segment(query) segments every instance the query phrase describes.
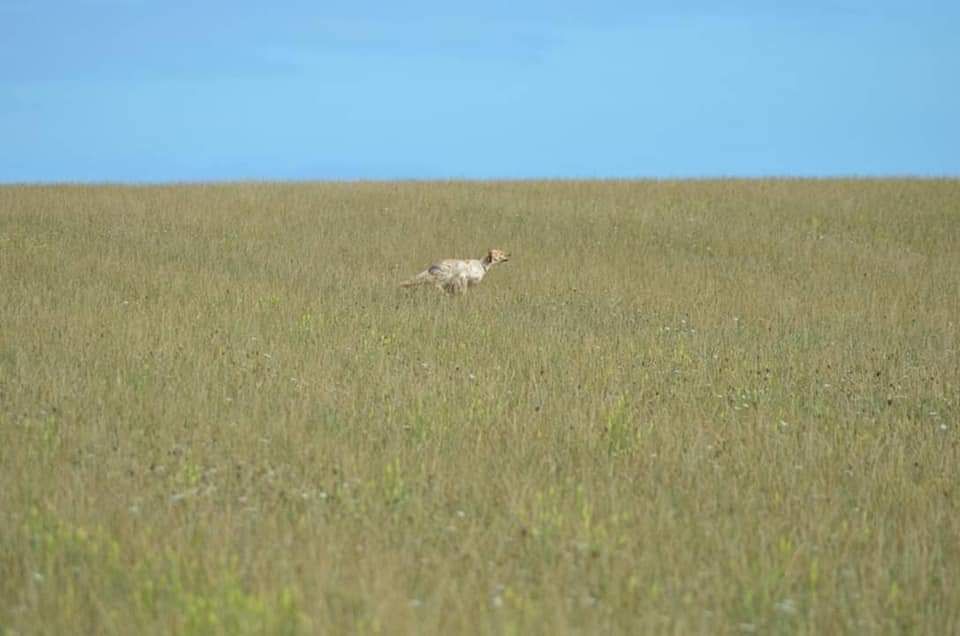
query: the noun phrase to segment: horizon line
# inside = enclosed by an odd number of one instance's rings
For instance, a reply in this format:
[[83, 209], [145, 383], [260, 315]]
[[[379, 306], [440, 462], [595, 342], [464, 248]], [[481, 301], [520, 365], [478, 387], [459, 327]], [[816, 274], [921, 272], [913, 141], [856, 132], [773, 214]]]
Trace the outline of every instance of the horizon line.
[[337, 178], [252, 178], [139, 180], [48, 180], [0, 181], [0, 187], [146, 187], [224, 185], [292, 185], [321, 184], [337, 185], [366, 184], [442, 184], [465, 183], [487, 184], [504, 183], [612, 183], [635, 182], [707, 182], [730, 181], [943, 181], [960, 180], [960, 173], [939, 175], [902, 173], [880, 174], [853, 174], [807, 175], [778, 174], [774, 175], [721, 175], [673, 176], [592, 176], [466, 177], [363, 177]]

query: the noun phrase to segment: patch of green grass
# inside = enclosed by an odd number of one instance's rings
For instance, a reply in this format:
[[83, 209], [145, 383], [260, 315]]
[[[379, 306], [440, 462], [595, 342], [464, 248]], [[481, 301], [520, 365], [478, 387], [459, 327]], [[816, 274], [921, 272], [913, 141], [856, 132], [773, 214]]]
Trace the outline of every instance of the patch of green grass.
[[308, 624], [298, 606], [296, 592], [290, 585], [262, 596], [247, 590], [238, 577], [236, 563], [228, 562], [209, 568], [172, 551], [129, 553], [101, 527], [90, 529], [69, 524], [48, 511], [32, 508], [16, 533], [16, 541], [26, 549], [19, 554], [14, 569], [7, 573], [19, 575], [21, 582], [27, 582], [36, 601], [40, 628], [62, 634], [74, 631], [171, 631], [188, 634], [298, 633]]

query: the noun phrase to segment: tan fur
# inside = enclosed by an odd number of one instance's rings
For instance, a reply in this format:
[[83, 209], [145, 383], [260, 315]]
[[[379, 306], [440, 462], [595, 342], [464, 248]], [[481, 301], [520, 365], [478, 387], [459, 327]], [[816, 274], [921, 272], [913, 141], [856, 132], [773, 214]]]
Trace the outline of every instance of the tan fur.
[[484, 259], [447, 259], [436, 262], [422, 272], [401, 284], [402, 288], [423, 285], [432, 285], [450, 294], [461, 294], [466, 292], [469, 287], [479, 284], [487, 272], [493, 265], [510, 260], [510, 255], [500, 249], [490, 249]]

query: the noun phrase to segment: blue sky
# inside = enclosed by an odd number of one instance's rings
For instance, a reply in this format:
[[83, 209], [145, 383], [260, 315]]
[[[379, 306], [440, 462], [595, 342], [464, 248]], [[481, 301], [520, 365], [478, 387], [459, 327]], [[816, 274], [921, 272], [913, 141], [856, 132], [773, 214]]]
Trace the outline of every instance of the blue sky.
[[186, 2], [179, 0], [0, 0], [0, 182], [152, 182], [261, 179], [316, 179], [906, 175], [960, 176], [960, 3], [953, 1], [783, 1], [530, 2], [490, 0], [475, 3], [423, 0], [408, 2]]

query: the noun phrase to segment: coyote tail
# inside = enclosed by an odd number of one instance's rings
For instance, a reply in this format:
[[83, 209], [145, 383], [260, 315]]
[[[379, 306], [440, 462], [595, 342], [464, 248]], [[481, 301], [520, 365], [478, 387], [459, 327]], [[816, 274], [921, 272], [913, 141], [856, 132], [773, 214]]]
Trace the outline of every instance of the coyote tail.
[[425, 270], [412, 278], [401, 283], [400, 282], [400, 287], [412, 287], [427, 284], [434, 283], [435, 281], [433, 276], [429, 270]]

